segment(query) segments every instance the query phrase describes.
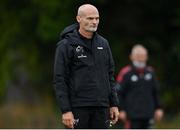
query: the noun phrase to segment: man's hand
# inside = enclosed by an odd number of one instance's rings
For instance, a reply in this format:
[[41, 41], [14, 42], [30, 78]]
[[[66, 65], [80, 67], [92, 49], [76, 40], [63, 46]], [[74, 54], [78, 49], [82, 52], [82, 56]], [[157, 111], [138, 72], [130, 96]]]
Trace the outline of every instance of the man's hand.
[[62, 120], [63, 124], [69, 128], [74, 128], [74, 116], [72, 112], [67, 112], [63, 114], [62, 115]]
[[127, 115], [125, 111], [120, 111], [119, 114], [119, 119], [124, 122], [127, 120]]
[[156, 111], [155, 109], [154, 117], [156, 121], [160, 121], [162, 118], [164, 114], [163, 110], [161, 109], [157, 109]]
[[114, 124], [118, 121], [118, 119], [119, 114], [118, 107], [111, 107], [110, 110], [110, 117], [112, 121], [113, 125]]

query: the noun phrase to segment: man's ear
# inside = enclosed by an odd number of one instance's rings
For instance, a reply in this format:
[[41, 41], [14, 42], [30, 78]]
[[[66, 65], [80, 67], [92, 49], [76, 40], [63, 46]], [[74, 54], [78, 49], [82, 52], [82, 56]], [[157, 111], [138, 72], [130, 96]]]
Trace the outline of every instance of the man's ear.
[[79, 24], [81, 18], [79, 17], [81, 16], [76, 16], [76, 19]]

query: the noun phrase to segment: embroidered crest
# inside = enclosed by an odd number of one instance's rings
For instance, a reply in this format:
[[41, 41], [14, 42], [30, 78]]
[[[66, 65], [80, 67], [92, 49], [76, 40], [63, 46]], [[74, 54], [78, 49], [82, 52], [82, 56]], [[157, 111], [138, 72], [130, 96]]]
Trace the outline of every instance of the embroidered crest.
[[145, 75], [144, 78], [146, 80], [151, 80], [152, 78], [152, 74], [149, 73]]
[[77, 52], [84, 52], [84, 50], [82, 46], [77, 46], [76, 51]]
[[135, 82], [138, 81], [138, 76], [136, 75], [132, 75], [131, 77], [131, 81]]

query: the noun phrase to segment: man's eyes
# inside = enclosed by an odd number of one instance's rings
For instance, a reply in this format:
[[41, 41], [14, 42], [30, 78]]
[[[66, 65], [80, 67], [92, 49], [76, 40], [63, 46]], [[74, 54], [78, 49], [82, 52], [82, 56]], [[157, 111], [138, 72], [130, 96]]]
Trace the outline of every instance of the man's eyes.
[[93, 19], [98, 20], [100, 19], [98, 18], [90, 18], [92, 17], [86, 19], [91, 20], [95, 20]]

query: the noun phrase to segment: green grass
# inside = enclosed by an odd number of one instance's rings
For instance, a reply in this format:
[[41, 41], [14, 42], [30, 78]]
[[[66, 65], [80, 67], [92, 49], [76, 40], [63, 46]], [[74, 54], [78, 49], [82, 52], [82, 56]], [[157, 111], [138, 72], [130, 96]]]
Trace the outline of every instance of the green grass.
[[[47, 101], [47, 102], [39, 104], [28, 105], [18, 104], [4, 105], [0, 107], [0, 128], [14, 128], [18, 129], [23, 128], [31, 128], [29, 129], [38, 128], [36, 129], [40, 128], [44, 129], [48, 128], [51, 129], [64, 128], [61, 122], [61, 116], [59, 112], [58, 111], [50, 101]], [[159, 122], [155, 124], [155, 128], [166, 129], [171, 129], [180, 128], [180, 114], [175, 115], [177, 116], [166, 117], [160, 122]]]
[[14, 105], [9, 105], [1, 106], [0, 111], [0, 128], [32, 128], [30, 129], [37, 128], [59, 128], [63, 128], [63, 126], [61, 123], [61, 117], [58, 113], [57, 110], [53, 109], [52, 104], [38, 105], [28, 105], [16, 104], [12, 104]]
[[162, 121], [155, 124], [156, 128], [163, 129], [180, 129], [180, 112], [179, 114], [172, 116], [173, 115], [164, 118]]

